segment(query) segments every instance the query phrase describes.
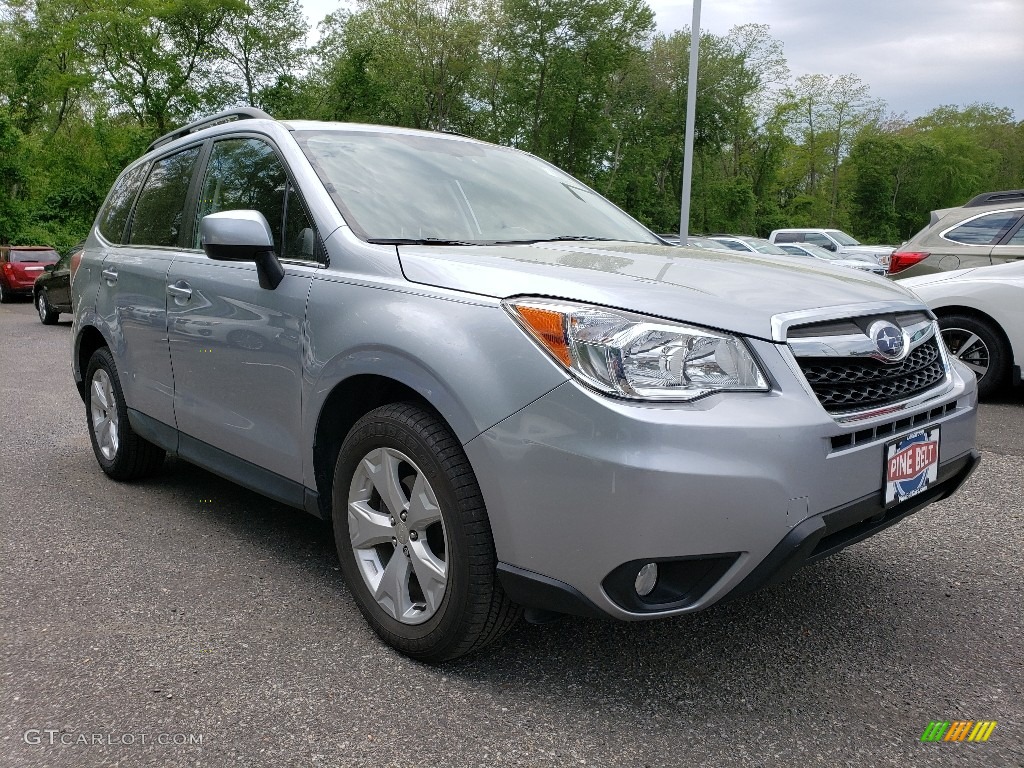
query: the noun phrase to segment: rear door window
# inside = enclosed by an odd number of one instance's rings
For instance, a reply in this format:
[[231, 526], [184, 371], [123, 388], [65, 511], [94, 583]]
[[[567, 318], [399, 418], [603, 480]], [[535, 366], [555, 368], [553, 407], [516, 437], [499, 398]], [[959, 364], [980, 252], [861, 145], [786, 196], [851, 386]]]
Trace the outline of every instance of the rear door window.
[[799, 233], [777, 233], [774, 242], [777, 243], [790, 243], [802, 241], [802, 235]]
[[1021, 211], [1002, 211], [980, 216], [965, 222], [947, 231], [942, 235], [945, 239], [959, 243], [973, 245], [990, 245], [998, 242], [1005, 233], [1009, 231], [1021, 216]]
[[196, 146], [157, 160], [154, 164], [140, 194], [133, 218], [129, 240], [130, 244], [174, 247], [179, 245], [182, 229], [186, 224], [186, 202], [193, 171], [200, 153], [200, 147]]

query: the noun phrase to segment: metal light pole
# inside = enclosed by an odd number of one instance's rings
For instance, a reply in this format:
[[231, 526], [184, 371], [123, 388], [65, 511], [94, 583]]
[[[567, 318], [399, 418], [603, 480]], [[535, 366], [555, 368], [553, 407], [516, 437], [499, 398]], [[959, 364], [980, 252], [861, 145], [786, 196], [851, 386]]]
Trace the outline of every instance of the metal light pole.
[[696, 92], [700, 29], [700, 18], [701, 0], [693, 0], [693, 12], [691, 30], [691, 38], [685, 130], [680, 222], [680, 246], [688, 245], [688, 228], [691, 192], [693, 149], [695, 124]]

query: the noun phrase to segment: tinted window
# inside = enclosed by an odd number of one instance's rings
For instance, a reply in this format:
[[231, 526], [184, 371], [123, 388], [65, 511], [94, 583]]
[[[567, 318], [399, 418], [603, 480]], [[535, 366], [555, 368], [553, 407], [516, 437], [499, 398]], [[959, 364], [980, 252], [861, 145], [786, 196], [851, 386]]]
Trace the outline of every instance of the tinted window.
[[801, 233], [777, 233], [775, 239], [775, 243], [786, 243], [801, 242], [803, 238]]
[[146, 166], [142, 165], [131, 170], [123, 176], [116, 182], [98, 219], [98, 228], [103, 237], [114, 243], [121, 243], [127, 221], [130, 214], [132, 204], [145, 173]]
[[1020, 211], [1011, 211], [1007, 212], [1000, 212], [984, 215], [959, 225], [944, 235], [946, 239], [959, 243], [983, 245], [995, 243], [1017, 220], [1020, 216]]
[[16, 250], [12, 249], [10, 252], [10, 259], [11, 263], [27, 262], [49, 264], [58, 262], [59, 255], [55, 250]]
[[192, 173], [200, 151], [200, 147], [193, 147], [161, 159], [155, 162], [140, 194], [133, 219], [129, 243], [177, 247], [185, 217], [185, 204]]
[[825, 235], [817, 233], [807, 233], [805, 236], [807, 242], [819, 245], [830, 249], [835, 247], [833, 243]]
[[209, 160], [200, 201], [193, 244], [197, 248], [201, 248], [199, 222], [205, 215], [227, 210], [256, 210], [264, 215], [272, 231], [276, 253], [281, 254], [285, 194], [287, 178], [284, 168], [271, 147], [264, 142], [253, 139], [234, 139], [216, 142]]

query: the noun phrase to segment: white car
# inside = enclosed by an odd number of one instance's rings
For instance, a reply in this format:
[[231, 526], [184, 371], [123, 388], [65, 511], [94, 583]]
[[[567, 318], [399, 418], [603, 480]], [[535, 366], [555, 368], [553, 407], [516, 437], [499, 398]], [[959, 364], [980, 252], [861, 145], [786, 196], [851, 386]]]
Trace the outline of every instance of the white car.
[[914, 291], [938, 316], [943, 337], [950, 352], [974, 371], [978, 377], [979, 393], [983, 396], [991, 394], [1010, 380], [1019, 386], [1024, 358], [1024, 259], [1003, 264], [930, 274], [898, 280], [900, 284]]
[[846, 233], [835, 229], [795, 228], [773, 230], [768, 239], [774, 244], [779, 245], [790, 243], [808, 243], [818, 245], [845, 258], [869, 258], [882, 266], [888, 267], [894, 247], [890, 245], [864, 245]]
[[826, 261], [835, 266], [842, 266], [868, 272], [882, 276], [887, 275], [887, 269], [873, 260], [850, 258], [846, 258], [816, 245], [805, 243], [790, 243], [777, 246], [784, 251], [798, 257], [813, 258]]

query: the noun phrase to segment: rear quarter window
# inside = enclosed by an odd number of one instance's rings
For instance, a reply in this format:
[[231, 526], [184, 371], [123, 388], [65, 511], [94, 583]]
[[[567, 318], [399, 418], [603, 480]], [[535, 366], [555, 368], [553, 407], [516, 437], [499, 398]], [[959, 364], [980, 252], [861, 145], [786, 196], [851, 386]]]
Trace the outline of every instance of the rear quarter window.
[[146, 165], [141, 165], [127, 172], [114, 185], [98, 218], [98, 227], [99, 231], [105, 239], [116, 244], [121, 243], [132, 205], [145, 174]]
[[802, 233], [793, 233], [777, 233], [774, 239], [774, 243], [793, 243], [802, 241], [803, 237]]
[[1002, 211], [980, 216], [963, 223], [947, 231], [942, 235], [946, 239], [958, 243], [974, 245], [986, 245], [996, 243], [1014, 225], [1021, 215], [1021, 211]]

